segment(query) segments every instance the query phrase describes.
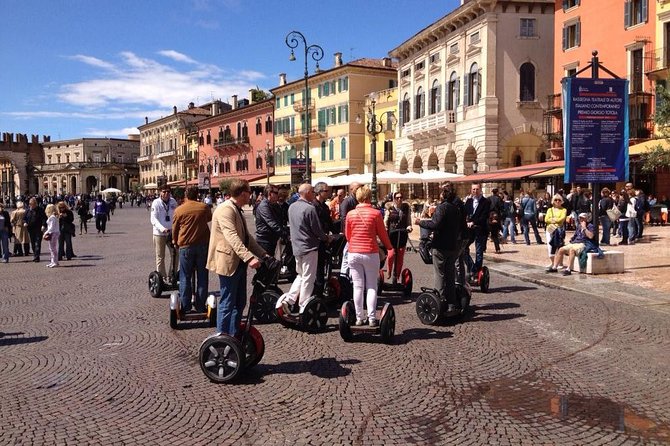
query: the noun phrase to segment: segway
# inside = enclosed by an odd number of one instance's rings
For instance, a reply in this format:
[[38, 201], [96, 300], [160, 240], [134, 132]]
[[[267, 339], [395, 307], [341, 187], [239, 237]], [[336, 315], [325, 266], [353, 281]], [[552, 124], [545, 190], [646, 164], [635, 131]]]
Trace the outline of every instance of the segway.
[[449, 313], [447, 303], [436, 289], [421, 287], [421, 292], [416, 301], [416, 313], [421, 322], [426, 325], [436, 325], [450, 319], [458, 320], [462, 318], [468, 313], [470, 308], [471, 292], [470, 288], [467, 284], [463, 285], [456, 282], [456, 296], [459, 306], [453, 311]]
[[[396, 244], [395, 249], [396, 253], [391, 270], [392, 274], [392, 283], [385, 283], [383, 269], [382, 271], [383, 264], [381, 265], [379, 273], [377, 290], [379, 296], [386, 292], [398, 293], [402, 293], [405, 298], [410, 298], [412, 294], [413, 280], [412, 271], [405, 267], [401, 272], [399, 277], [396, 276], [395, 271], [395, 267], [398, 257], [397, 253], [399, 246], [400, 239], [399, 235], [396, 239]], [[407, 233], [407, 228], [399, 228], [390, 231], [389, 235], [395, 233]]]
[[170, 299], [170, 327], [173, 329], [178, 329], [181, 322], [187, 322], [208, 321], [210, 327], [216, 327], [217, 308], [218, 292], [210, 294], [209, 295], [206, 301], [206, 312], [195, 312], [183, 313], [181, 310], [181, 304], [178, 292], [171, 292]]
[[482, 267], [477, 274], [468, 278], [469, 285], [476, 287], [479, 286], [482, 293], [487, 293], [489, 289], [490, 277], [490, 273], [488, 267], [482, 265]]
[[253, 290], [250, 299], [249, 311], [245, 319], [241, 321], [239, 334], [236, 338], [225, 334], [215, 334], [205, 339], [199, 348], [199, 360], [201, 368], [207, 378], [216, 383], [226, 383], [235, 379], [246, 368], [250, 368], [258, 364], [264, 355], [265, 347], [262, 335], [252, 324], [257, 299], [265, 293], [275, 293], [266, 285], [275, 282], [280, 263], [272, 257], [268, 257], [262, 261], [261, 266], [252, 279]]
[[287, 314], [282, 306], [283, 300], [281, 296], [277, 301], [275, 309], [278, 319], [283, 326], [289, 328], [299, 328], [311, 332], [319, 331], [325, 329], [328, 319], [327, 308], [324, 300], [313, 294], [303, 306], [299, 305], [299, 300], [290, 308]]
[[289, 234], [287, 233], [281, 236], [281, 241], [284, 246], [280, 258], [281, 266], [277, 278], [277, 282], [282, 281], [282, 282], [291, 283], [297, 275], [296, 268], [296, 261], [293, 252]]
[[334, 270], [339, 267], [341, 261], [342, 253], [346, 240], [342, 234], [336, 234], [331, 242], [326, 248], [325, 252], [326, 258], [326, 269], [324, 273], [325, 278], [324, 282], [323, 298], [327, 304], [337, 306], [346, 301], [352, 299], [352, 287], [349, 277]]
[[167, 281], [165, 281], [158, 271], [151, 272], [148, 279], [148, 285], [151, 296], [155, 298], [161, 297], [164, 292], [169, 291], [178, 290], [179, 286], [178, 282], [179, 276], [177, 261], [177, 252], [170, 235], [167, 239], [166, 246], [170, 253], [170, 258], [171, 262], [169, 276]]
[[396, 320], [393, 306], [387, 302], [381, 310], [376, 310], [376, 317], [379, 322], [378, 326], [363, 325], [359, 326], [355, 325], [356, 318], [354, 302], [350, 301], [346, 301], [341, 308], [339, 318], [339, 331], [342, 338], [345, 342], [352, 342], [355, 333], [379, 334], [383, 342], [387, 344], [392, 343], [395, 331], [395, 324]]

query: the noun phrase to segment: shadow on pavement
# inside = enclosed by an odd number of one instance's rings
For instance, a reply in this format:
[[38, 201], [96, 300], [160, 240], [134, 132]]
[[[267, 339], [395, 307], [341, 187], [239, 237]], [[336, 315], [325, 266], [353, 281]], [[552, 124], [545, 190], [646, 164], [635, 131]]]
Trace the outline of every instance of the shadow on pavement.
[[[19, 336], [24, 334], [22, 332], [12, 333], [6, 333], [0, 332], [0, 347], [5, 346], [15, 345], [26, 344], [45, 341], [49, 336], [42, 336], [20, 337], [13, 337], [15, 336]], [[7, 337], [11, 335], [12, 337]]]
[[527, 315], [520, 313], [496, 314], [484, 314], [476, 313], [475, 315], [467, 319], [466, 321], [471, 322], [495, 322], [525, 317]]
[[489, 293], [498, 293], [505, 294], [522, 291], [533, 290], [539, 289], [535, 286], [503, 286], [505, 287], [491, 288], [489, 289]]
[[449, 331], [440, 331], [430, 328], [411, 328], [413, 329], [404, 330], [401, 334], [397, 334], [394, 338], [393, 344], [403, 345], [413, 341], [436, 339], [444, 339], [452, 337], [453, 333]]
[[[513, 308], [519, 308], [521, 304], [513, 303], [488, 303], [490, 304], [478, 305], [471, 305], [472, 309], [477, 311], [496, 310], [501, 310]], [[533, 289], [532, 287], [528, 289]]]
[[332, 356], [327, 358], [322, 358], [306, 361], [298, 361], [284, 362], [273, 365], [268, 365], [260, 364], [254, 368], [255, 374], [263, 376], [273, 374], [297, 374], [308, 373], [320, 378], [329, 379], [337, 378], [346, 376], [351, 373], [351, 369], [343, 366], [361, 363], [361, 361], [356, 359], [344, 360], [339, 361]]

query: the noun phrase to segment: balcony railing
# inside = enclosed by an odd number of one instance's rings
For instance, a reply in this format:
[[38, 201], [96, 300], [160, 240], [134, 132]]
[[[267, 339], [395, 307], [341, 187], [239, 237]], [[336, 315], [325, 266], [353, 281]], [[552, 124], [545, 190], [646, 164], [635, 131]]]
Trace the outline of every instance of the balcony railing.
[[156, 158], [160, 159], [176, 157], [177, 153], [177, 151], [173, 149], [171, 150], [165, 150], [156, 154]]
[[[307, 132], [303, 130], [296, 130], [293, 132], [288, 132], [283, 134], [283, 138], [289, 143], [299, 143], [305, 141]], [[312, 128], [309, 133], [309, 137], [311, 140], [324, 139], [327, 135], [327, 130], [323, 129], [316, 128]]]
[[412, 140], [419, 139], [426, 139], [430, 137], [449, 134], [454, 132], [456, 121], [456, 112], [453, 110], [448, 110], [429, 115], [419, 119], [412, 120], [404, 124], [402, 128], [402, 134]]
[[548, 95], [547, 106], [547, 112], [551, 112], [560, 111], [562, 110], [562, 106], [561, 93], [556, 94]]
[[222, 149], [229, 148], [241, 145], [249, 144], [249, 136], [242, 136], [244, 137], [234, 138], [232, 137], [219, 140], [215, 140], [213, 145], [215, 149]]
[[[379, 163], [392, 162], [394, 161], [394, 157], [392, 152], [388, 152], [384, 153], [380, 152], [377, 152], [376, 158], [376, 162]], [[370, 165], [371, 161], [371, 154], [366, 152], [365, 157], [365, 163]]]
[[652, 73], [657, 71], [666, 70], [670, 67], [670, 46], [666, 47], [658, 48], [654, 50], [646, 52], [645, 55], [644, 66], [646, 74]]
[[307, 103], [307, 106], [305, 106], [304, 101], [299, 101], [294, 103], [293, 106], [295, 112], [300, 113], [304, 112], [307, 107], [309, 110], [313, 110], [315, 107], [315, 103], [314, 99], [309, 99]]
[[149, 154], [151, 155], [138, 156], [137, 161], [139, 163], [152, 161], [153, 157], [153, 155]]

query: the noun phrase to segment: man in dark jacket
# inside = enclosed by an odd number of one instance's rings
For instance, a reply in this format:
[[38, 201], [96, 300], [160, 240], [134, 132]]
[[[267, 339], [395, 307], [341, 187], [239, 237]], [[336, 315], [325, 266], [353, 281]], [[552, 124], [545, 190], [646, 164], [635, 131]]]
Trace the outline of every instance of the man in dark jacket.
[[281, 217], [281, 209], [277, 203], [278, 197], [278, 190], [276, 186], [268, 185], [265, 189], [264, 194], [265, 198], [258, 204], [255, 215], [256, 231], [255, 237], [257, 242], [269, 255], [274, 256], [276, 249], [277, 243], [282, 234], [284, 227]]
[[[329, 206], [325, 202], [330, 195], [329, 188], [325, 182], [319, 182], [314, 187], [315, 198], [314, 203], [322, 230], [325, 234], [330, 234], [332, 227], [332, 223]], [[316, 294], [321, 295], [324, 289], [326, 277], [325, 276], [326, 262], [331, 260], [326, 258], [326, 251], [327, 245], [324, 241], [319, 244], [317, 272], [315, 284]]]
[[47, 217], [43, 209], [37, 205], [37, 201], [34, 197], [29, 200], [29, 208], [26, 212], [24, 218], [24, 224], [27, 228], [30, 237], [32, 250], [34, 255], [33, 262], [39, 262], [40, 260], [42, 234], [46, 224]]
[[482, 193], [481, 186], [478, 182], [471, 185], [471, 194], [465, 203], [464, 210], [466, 217], [466, 223], [470, 245], [474, 240], [476, 253], [474, 264], [469, 253], [469, 245], [464, 252], [466, 262], [470, 268], [470, 273], [473, 277], [477, 275], [483, 264], [483, 255], [486, 250], [488, 231], [488, 219], [490, 211], [490, 202]]
[[455, 194], [451, 182], [442, 186], [441, 197], [443, 201], [438, 205], [431, 219], [416, 219], [415, 223], [424, 228], [433, 231], [432, 252], [434, 269], [435, 287], [448, 305], [447, 312], [452, 312], [458, 309], [459, 302], [457, 302], [455, 285], [456, 273], [455, 263], [460, 253], [462, 219], [460, 209], [454, 204]]

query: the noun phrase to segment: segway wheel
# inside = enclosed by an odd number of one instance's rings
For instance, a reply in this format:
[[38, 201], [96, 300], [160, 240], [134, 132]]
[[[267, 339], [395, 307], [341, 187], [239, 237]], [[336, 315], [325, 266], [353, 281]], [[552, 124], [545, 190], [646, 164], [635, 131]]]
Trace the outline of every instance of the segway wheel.
[[405, 267], [401, 273], [401, 280], [404, 287], [404, 294], [406, 298], [410, 298], [412, 294], [413, 282], [413, 277], [411, 271]]
[[380, 268], [378, 276], [377, 288], [377, 292], [378, 296], [382, 296], [384, 289], [384, 272]]
[[[243, 346], [243, 350], [245, 357], [245, 366], [249, 368], [253, 367], [259, 363], [264, 355], [265, 347], [264, 339], [259, 331], [253, 326], [249, 329], [249, 333], [246, 337]], [[246, 322], [242, 321], [240, 325], [240, 332], [243, 332], [246, 328]]]
[[174, 309], [170, 309], [170, 317], [169, 321], [170, 323], [170, 327], [173, 329], [178, 329], [178, 310]]
[[442, 301], [438, 295], [433, 292], [423, 292], [418, 297], [416, 303], [416, 313], [421, 322], [426, 325], [434, 325], [438, 324], [441, 318], [443, 310], [443, 306]]
[[148, 283], [149, 291], [152, 297], [156, 298], [161, 297], [163, 291], [165, 287], [163, 280], [159, 273], [155, 271], [149, 274]]
[[461, 314], [462, 316], [466, 315], [469, 311], [470, 307], [471, 296], [470, 292], [466, 286], [456, 283], [456, 296], [460, 304], [462, 310]]
[[199, 360], [201, 368], [205, 375], [212, 381], [218, 383], [226, 383], [236, 378], [243, 368], [245, 364], [245, 360], [241, 343], [235, 338], [225, 335], [208, 337], [202, 344], [199, 350]]
[[351, 327], [355, 322], [355, 309], [352, 301], [346, 301], [342, 306], [340, 311], [339, 320], [339, 331], [342, 338], [345, 342], [349, 342], [353, 339], [353, 335]]
[[255, 320], [262, 324], [275, 322], [277, 319], [277, 315], [275, 309], [277, 301], [281, 295], [269, 290], [262, 293], [255, 302], [254, 313], [253, 313]]
[[484, 265], [480, 271], [479, 275], [479, 279], [480, 287], [482, 293], [487, 293], [489, 289], [490, 278], [490, 274], [489, 269], [485, 266]]
[[318, 298], [313, 298], [305, 307], [304, 311], [300, 314], [302, 327], [303, 327], [309, 331], [316, 331], [325, 329], [328, 317], [327, 313], [327, 309], [322, 299]]
[[394, 308], [390, 303], [386, 303], [384, 311], [383, 310], [384, 315], [380, 322], [380, 332], [381, 338], [384, 343], [388, 344], [392, 343], [395, 331], [395, 324], [396, 324]]

